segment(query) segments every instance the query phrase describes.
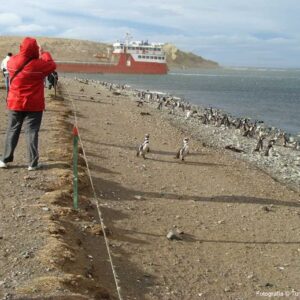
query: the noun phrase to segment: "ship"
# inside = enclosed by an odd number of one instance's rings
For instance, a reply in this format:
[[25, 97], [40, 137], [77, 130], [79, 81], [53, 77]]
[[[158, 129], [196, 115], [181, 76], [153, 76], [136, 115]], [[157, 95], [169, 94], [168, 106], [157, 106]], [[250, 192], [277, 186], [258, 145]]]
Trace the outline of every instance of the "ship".
[[117, 42], [112, 45], [112, 51], [108, 48], [108, 55], [99, 54], [93, 55], [97, 58], [101, 59], [101, 62], [87, 62], [65, 61], [56, 61], [57, 67], [57, 71], [68, 73], [104, 73], [143, 74], [167, 74], [168, 70], [166, 59], [166, 54], [163, 50], [163, 43], [150, 43], [147, 41], [126, 41], [124, 42]]

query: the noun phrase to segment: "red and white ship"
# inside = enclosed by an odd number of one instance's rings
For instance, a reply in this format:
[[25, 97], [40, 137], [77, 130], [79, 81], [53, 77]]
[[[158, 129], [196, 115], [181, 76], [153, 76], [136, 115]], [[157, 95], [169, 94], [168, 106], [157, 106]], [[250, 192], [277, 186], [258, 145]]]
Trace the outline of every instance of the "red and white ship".
[[107, 62], [82, 62], [56, 61], [57, 65], [57, 70], [61, 72], [82, 73], [113, 73], [136, 74], [166, 74], [168, 71], [165, 52], [163, 50], [163, 44], [157, 43], [152, 43], [137, 41], [128, 41], [124, 43], [119, 42], [113, 44], [113, 50], [111, 55], [107, 55]]

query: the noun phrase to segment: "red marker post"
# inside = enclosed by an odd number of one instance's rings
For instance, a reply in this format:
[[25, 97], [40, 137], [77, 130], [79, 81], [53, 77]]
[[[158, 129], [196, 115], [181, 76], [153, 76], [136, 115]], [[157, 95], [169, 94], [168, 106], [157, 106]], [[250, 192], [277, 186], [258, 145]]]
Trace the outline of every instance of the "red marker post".
[[73, 129], [73, 205], [75, 210], [79, 209], [78, 208], [78, 142], [79, 138], [78, 134], [78, 130], [76, 126], [74, 126]]

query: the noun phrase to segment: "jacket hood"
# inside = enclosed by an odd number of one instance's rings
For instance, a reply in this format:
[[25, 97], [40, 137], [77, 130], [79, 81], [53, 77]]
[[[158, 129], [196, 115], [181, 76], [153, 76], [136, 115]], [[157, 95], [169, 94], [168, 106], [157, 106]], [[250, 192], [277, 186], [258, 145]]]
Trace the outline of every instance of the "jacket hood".
[[24, 38], [20, 46], [20, 54], [26, 56], [24, 57], [33, 58], [39, 58], [39, 47], [37, 43], [36, 39], [28, 37]]

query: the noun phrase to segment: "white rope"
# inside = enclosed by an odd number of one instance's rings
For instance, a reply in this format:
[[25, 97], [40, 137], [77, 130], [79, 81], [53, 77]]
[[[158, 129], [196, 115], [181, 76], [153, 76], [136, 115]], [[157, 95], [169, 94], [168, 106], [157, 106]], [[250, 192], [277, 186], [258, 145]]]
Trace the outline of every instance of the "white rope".
[[92, 178], [87, 158], [84, 148], [80, 133], [78, 126], [77, 117], [77, 109], [73, 99], [70, 95], [71, 94], [65, 84], [64, 87], [66, 90], [70, 101], [71, 101], [73, 108], [74, 119], [74, 123], [76, 127], [78, 130], [78, 135], [81, 147], [82, 147], [83, 154], [86, 165], [89, 178], [92, 190], [93, 190], [94, 199], [96, 204], [99, 218], [102, 228], [106, 247], [108, 254], [111, 267], [115, 283], [118, 296], [119, 300], [123, 299], [121, 295], [121, 288], [119, 284], [119, 280], [114, 266], [110, 249], [107, 236], [105, 229], [106, 228], [104, 222], [101, 211], [97, 195]]

